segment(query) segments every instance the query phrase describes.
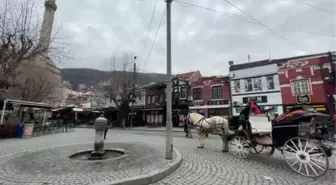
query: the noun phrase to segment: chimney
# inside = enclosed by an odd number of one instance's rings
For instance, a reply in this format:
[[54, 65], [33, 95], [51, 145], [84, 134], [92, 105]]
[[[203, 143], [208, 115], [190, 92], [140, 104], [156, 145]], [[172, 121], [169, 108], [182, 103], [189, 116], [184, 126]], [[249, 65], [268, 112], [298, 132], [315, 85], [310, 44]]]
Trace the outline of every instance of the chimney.
[[231, 66], [235, 63], [233, 61], [229, 61], [229, 66]]

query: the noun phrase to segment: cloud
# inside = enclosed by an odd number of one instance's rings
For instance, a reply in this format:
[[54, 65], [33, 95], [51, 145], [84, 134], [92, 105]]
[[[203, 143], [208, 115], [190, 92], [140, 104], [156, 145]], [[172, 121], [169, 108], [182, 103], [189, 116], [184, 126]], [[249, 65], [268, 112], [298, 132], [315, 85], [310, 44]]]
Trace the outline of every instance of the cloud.
[[[228, 73], [228, 61], [232, 60], [236, 63], [247, 62], [247, 55], [251, 55], [251, 61], [269, 58], [270, 52], [273, 58], [287, 57], [305, 53], [315, 53], [336, 50], [335, 38], [336, 32], [335, 25], [336, 17], [293, 0], [275, 0], [271, 1], [257, 0], [236, 0], [231, 2], [269, 27], [272, 31], [262, 26], [222, 0], [175, 0], [172, 4], [172, 34], [172, 69], [175, 74], [199, 69], [204, 75], [224, 75]], [[61, 35], [71, 36], [72, 43], [71, 50], [76, 59], [62, 62], [61, 67], [86, 67], [100, 69], [104, 69], [104, 61], [110, 57], [116, 52], [121, 53], [127, 52], [138, 57], [137, 62], [141, 71], [152, 72], [166, 72], [166, 18], [165, 16], [148, 61], [147, 57], [151, 49], [158, 26], [165, 8], [165, 1], [158, 0], [147, 44], [144, 46], [155, 0], [101, 0], [97, 1], [87, 0], [56, 0], [58, 7], [55, 20], [55, 25], [63, 24]], [[304, 0], [308, 3], [335, 12], [336, 5], [334, 0]], [[185, 2], [210, 8], [215, 11], [207, 10], [180, 3]], [[279, 37], [283, 37], [295, 45], [299, 46], [302, 50]]]

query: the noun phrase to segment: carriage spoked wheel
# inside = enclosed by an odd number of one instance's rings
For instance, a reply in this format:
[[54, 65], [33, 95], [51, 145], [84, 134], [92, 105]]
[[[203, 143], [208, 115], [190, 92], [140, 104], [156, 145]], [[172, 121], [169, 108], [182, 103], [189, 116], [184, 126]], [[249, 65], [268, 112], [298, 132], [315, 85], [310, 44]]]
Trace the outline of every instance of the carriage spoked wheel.
[[311, 177], [317, 177], [323, 175], [327, 171], [329, 166], [328, 161], [328, 157], [325, 151], [321, 147], [318, 143], [312, 141], [304, 138], [297, 137], [287, 140], [283, 146], [283, 154], [284, 158], [289, 166], [295, 171], [300, 174], [304, 176]]
[[245, 158], [249, 155], [250, 151], [250, 142], [246, 138], [238, 136], [234, 136], [229, 142], [229, 148], [233, 154], [234, 155], [239, 158]]

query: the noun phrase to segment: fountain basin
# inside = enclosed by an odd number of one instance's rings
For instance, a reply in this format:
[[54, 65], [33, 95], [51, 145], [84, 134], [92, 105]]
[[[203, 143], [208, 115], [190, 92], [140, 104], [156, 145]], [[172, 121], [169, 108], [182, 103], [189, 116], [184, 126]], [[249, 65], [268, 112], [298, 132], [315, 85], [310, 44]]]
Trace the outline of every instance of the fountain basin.
[[128, 156], [127, 152], [125, 150], [121, 149], [105, 149], [101, 152], [97, 152], [93, 150], [80, 151], [69, 156], [70, 159], [75, 160], [86, 161], [90, 161], [94, 162], [95, 161], [99, 162], [107, 160], [115, 160], [123, 158]]

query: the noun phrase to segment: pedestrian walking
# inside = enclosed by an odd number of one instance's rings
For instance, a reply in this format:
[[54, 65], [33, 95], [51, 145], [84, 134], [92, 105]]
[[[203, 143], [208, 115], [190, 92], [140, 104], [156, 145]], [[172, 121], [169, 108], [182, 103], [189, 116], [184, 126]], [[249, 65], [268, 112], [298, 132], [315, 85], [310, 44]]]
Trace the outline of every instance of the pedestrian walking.
[[[109, 125], [109, 121], [106, 125], [104, 133], [104, 140], [106, 140], [106, 136], [108, 131]], [[103, 116], [103, 114], [99, 115], [102, 116]]]
[[185, 134], [186, 132], [186, 136], [184, 137], [188, 137], [188, 125], [187, 118], [188, 117], [184, 116], [184, 114], [181, 114], [180, 117], [180, 122], [182, 122], [184, 129]]
[[184, 131], [186, 134], [185, 138], [186, 137], [188, 137], [188, 124], [186, 120], [183, 120]]
[[104, 133], [104, 140], [106, 140], [106, 136], [108, 131], [108, 126], [106, 126]]
[[187, 118], [185, 121], [187, 124], [187, 137], [192, 138], [192, 131], [191, 130], [192, 126], [188, 120]]

